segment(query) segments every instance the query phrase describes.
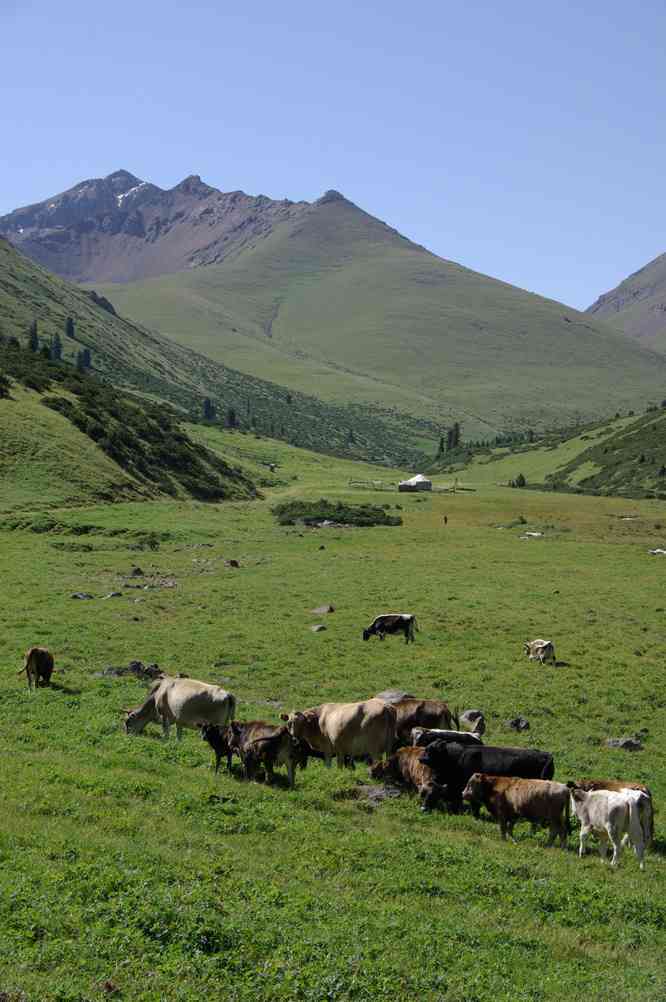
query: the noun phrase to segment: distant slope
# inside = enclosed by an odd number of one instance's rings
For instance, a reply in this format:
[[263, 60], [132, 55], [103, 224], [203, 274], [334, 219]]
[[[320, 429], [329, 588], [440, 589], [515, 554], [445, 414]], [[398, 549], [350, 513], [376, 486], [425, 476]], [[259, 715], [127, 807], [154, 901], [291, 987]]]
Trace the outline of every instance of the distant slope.
[[666, 499], [666, 409], [652, 409], [638, 417], [632, 416], [618, 417], [595, 426], [588, 426], [574, 435], [521, 446], [480, 451], [465, 462], [449, 462], [445, 459], [434, 466], [435, 471], [446, 472], [464, 485], [508, 484], [522, 474], [530, 487], [632, 497], [657, 497]]
[[66, 363], [50, 361], [4, 337], [0, 341], [0, 508], [79, 503], [94, 500], [116, 501], [122, 498], [189, 497], [210, 501], [250, 498], [256, 494], [252, 480], [236, 465], [188, 438], [169, 408], [123, 394], [89, 374], [76, 371]]
[[[36, 320], [41, 343], [48, 344], [56, 332], [63, 341], [63, 358], [73, 361], [78, 350], [90, 348], [94, 373], [113, 382], [116, 386], [171, 403], [189, 416], [200, 417], [205, 396], [213, 400], [222, 419], [232, 410], [238, 423], [313, 449], [374, 461], [417, 465], [423, 461], [423, 451], [434, 453], [437, 428], [412, 418], [323, 403], [311, 395], [290, 391], [281, 386], [240, 373], [123, 318], [100, 306], [89, 292], [65, 282], [19, 253], [10, 243], [0, 237], [0, 333], [17, 336], [25, 345], [30, 325]], [[73, 337], [65, 335], [67, 317], [74, 319]]]
[[241, 371], [338, 404], [357, 403], [395, 409], [445, 425], [459, 419], [467, 438], [477, 438], [514, 426], [562, 426], [644, 404], [666, 381], [666, 361], [632, 344], [597, 319], [438, 258], [331, 190], [315, 203], [278, 201], [239, 192], [221, 193], [192, 175], [168, 192], [121, 170], [105, 178], [88, 180], [59, 195], [0, 218], [0, 229], [31, 256], [62, 274], [92, 282], [115, 280], [107, 292], [122, 314], [167, 334], [172, 340]]
[[607, 322], [655, 351], [666, 353], [666, 254], [662, 254], [623, 281], [614, 289], [604, 294], [588, 309], [587, 313]]
[[517, 289], [428, 254], [342, 198], [328, 196], [296, 222], [285, 222], [257, 245], [222, 263], [144, 282], [104, 288], [122, 313], [152, 325], [177, 341], [248, 372], [300, 389], [308, 389], [331, 401], [373, 401], [432, 418], [444, 424], [459, 418], [467, 437], [481, 437], [512, 426], [550, 427], [606, 415], [612, 410], [639, 406], [659, 392], [666, 381], [664, 360], [633, 345], [612, 329], [560, 304]]

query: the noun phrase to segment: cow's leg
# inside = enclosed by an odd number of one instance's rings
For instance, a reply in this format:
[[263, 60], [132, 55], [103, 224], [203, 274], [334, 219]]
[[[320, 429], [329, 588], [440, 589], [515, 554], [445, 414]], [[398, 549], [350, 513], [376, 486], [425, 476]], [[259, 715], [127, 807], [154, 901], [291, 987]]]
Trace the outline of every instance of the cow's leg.
[[288, 781], [290, 789], [295, 789], [295, 768], [293, 759], [289, 759], [287, 763], [287, 769]]
[[228, 751], [226, 756], [227, 760], [227, 772], [230, 773], [232, 772], [232, 761], [233, 753], [230, 751]]
[[501, 837], [505, 842], [507, 839], [507, 823], [506, 818], [500, 815], [499, 821]]
[[607, 859], [608, 849], [608, 835], [606, 831], [601, 831], [598, 833], [599, 839], [599, 855], [605, 863]]
[[610, 839], [613, 850], [611, 861], [611, 866], [614, 867], [618, 865], [622, 849], [622, 843], [621, 839], [615, 840], [612, 833], [608, 833], [610, 834]]
[[579, 857], [582, 858], [585, 853], [585, 842], [590, 832], [590, 827], [581, 824], [580, 830], [579, 853]]
[[345, 758], [346, 758], [344, 754], [336, 754], [336, 763], [338, 768], [341, 769], [345, 767], [346, 763]]
[[182, 735], [183, 729], [181, 725], [177, 723], [176, 724], [176, 731], [177, 741], [181, 741], [182, 739]]
[[165, 740], [169, 740], [170, 728], [170, 721], [168, 721], [166, 717], [162, 717], [161, 722], [162, 724], [163, 736]]

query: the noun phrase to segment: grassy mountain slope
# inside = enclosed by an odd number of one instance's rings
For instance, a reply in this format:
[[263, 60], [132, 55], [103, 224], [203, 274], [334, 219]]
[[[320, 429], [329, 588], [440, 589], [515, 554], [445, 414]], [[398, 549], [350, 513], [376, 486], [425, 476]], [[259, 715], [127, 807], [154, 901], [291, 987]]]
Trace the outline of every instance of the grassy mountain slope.
[[[233, 407], [238, 422], [307, 447], [382, 462], [389, 461], [420, 465], [423, 461], [422, 449], [433, 454], [438, 430], [426, 421], [404, 418], [398, 414], [381, 414], [362, 407], [337, 406], [231, 369], [104, 309], [87, 292], [56, 277], [15, 250], [8, 242], [0, 238], [0, 334], [16, 336], [25, 343], [30, 324], [36, 319], [40, 338], [47, 343], [56, 332], [63, 340], [63, 357], [72, 361], [79, 348], [90, 348], [94, 372], [123, 389], [129, 389], [154, 399], [165, 400], [191, 416], [200, 416], [204, 397], [213, 399], [222, 417]], [[67, 317], [74, 319], [74, 339], [64, 335]]]
[[635, 347], [615, 331], [583, 314], [433, 256], [341, 197], [330, 194], [297, 219], [280, 223], [262, 240], [220, 263], [134, 284], [104, 287], [122, 313], [152, 325], [174, 339], [214, 358], [229, 360], [235, 367], [334, 400], [373, 400], [446, 421], [456, 415], [471, 438], [518, 424], [546, 427], [607, 414], [612, 409], [634, 406], [657, 393], [666, 380], [665, 360]]
[[558, 438], [554, 436], [542, 442], [479, 452], [467, 461], [437, 463], [435, 469], [450, 476], [457, 476], [464, 486], [506, 484], [523, 474], [529, 486], [543, 485], [547, 488], [632, 497], [653, 497], [666, 498], [666, 411], [651, 409], [644, 415], [619, 417], [595, 426], [588, 426], [573, 436]]
[[606, 321], [655, 351], [666, 353], [666, 254], [662, 254], [622, 282], [614, 289], [602, 295], [586, 312], [596, 318]]
[[231, 498], [249, 498], [256, 493], [251, 479], [223, 457], [190, 440], [177, 423], [171, 410], [140, 398], [124, 395], [90, 375], [78, 372], [65, 363], [49, 361], [3, 338], [0, 344], [0, 506], [4, 510], [80, 503], [92, 500], [112, 501], [166, 496], [216, 501]]

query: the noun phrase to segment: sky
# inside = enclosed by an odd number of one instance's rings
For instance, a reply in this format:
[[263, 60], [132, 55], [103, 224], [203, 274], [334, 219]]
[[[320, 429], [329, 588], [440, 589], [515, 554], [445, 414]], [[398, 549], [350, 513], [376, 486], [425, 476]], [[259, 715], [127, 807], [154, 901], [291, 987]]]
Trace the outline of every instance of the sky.
[[119, 0], [106, 4], [66, 0], [0, 0], [0, 213], [49, 197], [86, 178], [103, 176], [122, 168], [166, 188], [195, 173], [219, 189], [313, 201], [330, 187], [441, 256], [525, 288], [581, 308], [666, 249], [666, 202], [664, 195], [666, 76], [666, 6], [662, 0], [582, 0], [543, 4], [533, 0], [378, 2], [339, 0], [335, 3], [248, 0], [244, 3]]

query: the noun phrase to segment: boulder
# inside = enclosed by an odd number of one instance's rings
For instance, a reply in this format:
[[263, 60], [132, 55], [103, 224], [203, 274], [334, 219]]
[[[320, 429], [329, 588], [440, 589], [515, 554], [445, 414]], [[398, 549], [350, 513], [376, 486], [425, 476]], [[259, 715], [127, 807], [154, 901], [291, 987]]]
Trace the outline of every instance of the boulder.
[[83, 600], [90, 600], [94, 598], [93, 594], [88, 593], [80, 592], [78, 593], [73, 593], [71, 596], [72, 599]]
[[319, 633], [324, 631], [328, 628], [323, 624], [315, 624], [310, 627], [311, 632], [315, 633]]
[[507, 726], [511, 729], [513, 729], [519, 732], [525, 731], [530, 729], [530, 725], [527, 719], [520, 715], [507, 721]]
[[632, 751], [642, 750], [643, 746], [642, 742], [637, 737], [626, 736], [618, 738], [608, 738], [605, 743], [608, 748], [615, 748]]
[[331, 604], [327, 604], [318, 607], [311, 610], [312, 614], [321, 615], [333, 613], [335, 611], [335, 607]]
[[394, 703], [406, 698], [416, 698], [411, 694], [403, 690], [389, 689], [377, 694], [375, 698], [381, 699], [388, 703]]

